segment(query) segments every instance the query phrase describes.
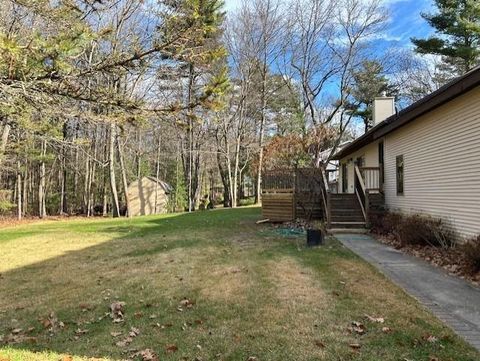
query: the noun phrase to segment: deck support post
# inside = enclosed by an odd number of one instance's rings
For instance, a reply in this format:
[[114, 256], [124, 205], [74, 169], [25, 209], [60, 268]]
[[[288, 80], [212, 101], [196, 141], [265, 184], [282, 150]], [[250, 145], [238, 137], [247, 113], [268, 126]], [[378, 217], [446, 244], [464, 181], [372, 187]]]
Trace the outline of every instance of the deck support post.
[[370, 227], [369, 220], [370, 206], [369, 195], [370, 191], [367, 189], [365, 192], [365, 224], [368, 229]]
[[330, 229], [331, 227], [331, 195], [330, 191], [327, 191], [327, 208], [326, 212], [327, 218], [327, 229]]

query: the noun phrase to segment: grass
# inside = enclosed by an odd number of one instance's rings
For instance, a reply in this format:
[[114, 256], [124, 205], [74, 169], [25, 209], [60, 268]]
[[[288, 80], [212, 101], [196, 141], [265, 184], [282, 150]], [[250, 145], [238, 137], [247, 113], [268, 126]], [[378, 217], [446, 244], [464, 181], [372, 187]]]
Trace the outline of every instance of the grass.
[[[0, 333], [0, 361], [30, 360], [43, 361], [103, 359], [107, 360], [142, 359], [138, 351], [151, 349], [163, 360], [246, 360], [253, 356], [258, 360], [426, 360], [478, 360], [480, 356], [415, 301], [333, 239], [325, 247], [305, 249], [303, 237], [282, 233], [267, 225], [255, 225], [261, 214], [256, 207], [132, 219], [52, 221], [2, 229], [0, 233]], [[113, 301], [125, 302], [124, 322], [114, 323], [107, 313]], [[141, 332], [127, 345], [115, 345], [127, 337], [133, 326]], [[363, 335], [350, 331], [352, 321], [361, 322], [367, 330]], [[385, 318], [384, 324], [369, 321], [365, 315]], [[189, 306], [181, 301], [186, 298], [194, 304]], [[391, 332], [381, 331], [387, 326]]]

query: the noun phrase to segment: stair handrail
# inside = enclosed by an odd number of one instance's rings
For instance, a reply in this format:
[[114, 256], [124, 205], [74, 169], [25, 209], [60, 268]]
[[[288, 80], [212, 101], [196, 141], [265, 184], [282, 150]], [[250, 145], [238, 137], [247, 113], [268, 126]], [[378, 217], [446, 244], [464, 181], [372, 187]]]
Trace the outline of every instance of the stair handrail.
[[328, 180], [325, 171], [326, 170], [322, 168], [321, 170], [323, 185], [324, 183], [324, 187], [322, 187], [322, 192], [321, 190], [324, 208], [324, 212], [327, 224], [327, 227], [330, 227], [330, 211], [329, 206], [330, 208], [329, 200], [329, 196], [330, 192]]
[[357, 176], [357, 180], [359, 181], [361, 188], [363, 192], [364, 195], [366, 191], [365, 183], [363, 179], [363, 177], [358, 166], [359, 165], [355, 165], [355, 171]]
[[[358, 165], [355, 165], [355, 169], [356, 179], [360, 187], [355, 186], [355, 192], [357, 196], [365, 221], [367, 221], [366, 206], [366, 189], [364, 181]], [[360, 189], [362, 193], [361, 195], [358, 188], [360, 188]]]

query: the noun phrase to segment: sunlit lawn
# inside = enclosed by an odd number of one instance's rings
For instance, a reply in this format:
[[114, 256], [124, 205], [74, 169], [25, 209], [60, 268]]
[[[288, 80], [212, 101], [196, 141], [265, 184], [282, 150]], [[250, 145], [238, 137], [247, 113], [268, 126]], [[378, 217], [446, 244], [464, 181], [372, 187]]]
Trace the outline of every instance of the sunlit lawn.
[[[306, 249], [302, 236], [289, 235], [267, 225], [255, 225], [261, 214], [256, 207], [233, 210], [222, 210], [183, 215], [144, 217], [131, 220], [85, 220], [44, 222], [0, 230], [0, 338], [0, 360], [80, 360], [94, 358], [113, 360], [133, 359], [186, 360], [377, 360], [479, 360], [480, 356], [414, 301], [372, 268], [332, 239], [322, 248]], [[123, 319], [115, 323], [110, 314], [110, 305], [116, 301], [125, 302]], [[370, 321], [365, 315], [384, 319], [384, 323]], [[357, 332], [352, 327], [352, 321], [357, 321]]]

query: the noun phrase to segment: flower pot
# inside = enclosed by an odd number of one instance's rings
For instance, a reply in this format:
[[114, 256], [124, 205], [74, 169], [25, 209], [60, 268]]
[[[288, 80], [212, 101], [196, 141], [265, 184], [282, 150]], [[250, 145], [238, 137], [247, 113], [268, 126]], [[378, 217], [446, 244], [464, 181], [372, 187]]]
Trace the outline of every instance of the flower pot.
[[314, 229], [307, 229], [307, 246], [309, 247], [313, 247], [318, 246], [323, 244], [324, 238], [324, 234], [322, 230]]

